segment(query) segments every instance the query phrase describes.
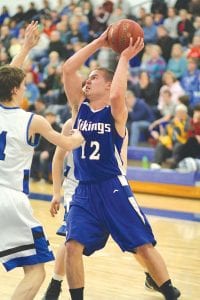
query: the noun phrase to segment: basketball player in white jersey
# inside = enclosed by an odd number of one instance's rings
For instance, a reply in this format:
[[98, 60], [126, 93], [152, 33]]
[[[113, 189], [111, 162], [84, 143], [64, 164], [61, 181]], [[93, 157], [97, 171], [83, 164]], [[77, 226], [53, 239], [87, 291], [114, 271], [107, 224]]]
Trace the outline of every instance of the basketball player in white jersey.
[[12, 295], [11, 299], [16, 300], [30, 300], [34, 298], [42, 283], [45, 276], [44, 263], [53, 260], [54, 257], [45, 234], [41, 225], [33, 216], [32, 211], [28, 197], [29, 189], [29, 176], [34, 147], [37, 143], [39, 135], [43, 136], [49, 141], [67, 150], [71, 150], [81, 145], [84, 140], [82, 136], [78, 131], [69, 137], [65, 137], [53, 130], [49, 123], [42, 117], [25, 111], [20, 108], [20, 102], [22, 101], [25, 89], [25, 73], [20, 68], [30, 50], [37, 44], [39, 37], [37, 22], [33, 22], [26, 28], [24, 43], [20, 53], [13, 60], [10, 65], [1, 67], [0, 70], [0, 171], [0, 193], [1, 197], [0, 214], [0, 261], [8, 272], [17, 267], [23, 267], [24, 273], [24, 277], [19, 284]]
[[170, 279], [164, 260], [154, 246], [156, 242], [149, 223], [146, 217], [138, 206], [122, 168], [119, 154], [125, 132], [127, 117], [127, 110], [125, 102], [125, 95], [127, 87], [127, 79], [129, 60], [140, 52], [144, 46], [143, 40], [139, 37], [133, 46], [131, 37], [129, 46], [121, 54], [114, 74], [108, 70], [101, 68], [91, 71], [85, 87], [86, 98], [82, 91], [82, 83], [77, 72], [90, 56], [102, 47], [108, 46], [106, 30], [101, 36], [78, 51], [64, 63], [64, 84], [67, 97], [72, 107], [78, 107], [78, 112], [74, 128], [79, 128], [84, 136], [86, 142], [73, 152], [75, 169], [75, 176], [79, 181], [69, 209], [67, 224], [66, 255], [66, 270], [71, 300], [82, 300], [84, 296], [84, 269], [82, 255], [90, 255], [105, 246], [110, 234], [122, 250], [137, 254], [138, 260], [144, 265], [159, 287], [166, 300], [175, 300], [181, 295], [176, 293]]

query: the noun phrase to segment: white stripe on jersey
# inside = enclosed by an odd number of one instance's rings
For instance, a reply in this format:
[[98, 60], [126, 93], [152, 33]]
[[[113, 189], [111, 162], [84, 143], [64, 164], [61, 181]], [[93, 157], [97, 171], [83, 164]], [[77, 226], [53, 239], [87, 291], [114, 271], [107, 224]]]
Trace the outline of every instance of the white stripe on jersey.
[[119, 170], [120, 170], [122, 175], [126, 175], [126, 171], [123, 166], [121, 158], [116, 146], [115, 144], [115, 155], [118, 165]]

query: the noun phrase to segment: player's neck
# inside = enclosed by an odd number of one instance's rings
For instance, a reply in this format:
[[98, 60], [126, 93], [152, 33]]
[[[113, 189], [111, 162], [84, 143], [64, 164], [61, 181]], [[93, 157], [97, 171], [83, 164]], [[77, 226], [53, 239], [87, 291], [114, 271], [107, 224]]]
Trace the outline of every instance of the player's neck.
[[19, 107], [19, 103], [15, 100], [11, 100], [13, 101], [0, 101], [0, 105], [4, 106], [5, 107]]
[[108, 99], [97, 99], [99, 100], [95, 99], [90, 99], [90, 107], [94, 110], [98, 110], [103, 108], [108, 105], [109, 105], [109, 103]]

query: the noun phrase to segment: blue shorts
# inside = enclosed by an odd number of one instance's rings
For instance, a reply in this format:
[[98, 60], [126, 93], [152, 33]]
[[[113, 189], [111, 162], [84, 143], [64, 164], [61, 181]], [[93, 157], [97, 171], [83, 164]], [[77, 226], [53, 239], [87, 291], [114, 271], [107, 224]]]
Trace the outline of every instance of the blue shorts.
[[82, 183], [80, 182], [73, 196], [68, 214], [67, 227], [67, 241], [71, 240], [75, 240], [84, 245], [84, 255], [90, 255], [95, 251], [104, 247], [110, 234], [122, 251], [136, 252], [136, 248], [145, 244], [156, 244], [151, 228], [144, 214], [138, 206], [127, 180], [125, 176], [119, 176], [97, 183]]

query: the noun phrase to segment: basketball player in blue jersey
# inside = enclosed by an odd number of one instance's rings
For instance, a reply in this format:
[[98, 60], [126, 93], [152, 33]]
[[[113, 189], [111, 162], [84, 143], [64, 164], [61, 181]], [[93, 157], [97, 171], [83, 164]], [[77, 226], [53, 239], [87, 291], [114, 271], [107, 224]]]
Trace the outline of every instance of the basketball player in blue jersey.
[[[57, 212], [60, 208], [61, 194], [61, 188], [63, 185], [64, 193], [64, 207], [65, 211], [62, 226], [58, 229], [57, 234], [62, 236], [66, 236], [66, 226], [67, 216], [69, 208], [70, 202], [78, 184], [78, 180], [75, 179], [74, 174], [73, 154], [70, 152], [66, 153], [66, 151], [58, 146], [57, 147], [53, 158], [52, 167], [53, 189], [53, 195], [51, 203], [50, 211], [53, 218]], [[65, 246], [62, 242], [57, 252], [54, 267], [54, 272], [51, 281], [43, 298], [43, 300], [58, 300], [61, 290], [61, 286], [65, 273]], [[128, 135], [127, 131], [122, 147], [120, 155], [122, 160], [125, 171], [127, 167], [127, 157]], [[73, 128], [72, 119], [68, 119], [63, 126], [62, 130], [62, 134], [68, 136]], [[66, 167], [64, 173], [64, 182], [63, 179], [63, 166], [67, 156], [67, 162]]]
[[75, 169], [75, 176], [79, 183], [71, 202], [68, 216], [66, 246], [66, 269], [69, 288], [72, 300], [82, 300], [84, 287], [84, 271], [82, 255], [90, 255], [95, 251], [103, 248], [110, 234], [122, 250], [135, 253], [139, 260], [146, 268], [159, 287], [166, 300], [175, 300], [181, 294], [173, 288], [164, 260], [155, 248], [156, 241], [146, 217], [138, 206], [124, 173], [119, 155], [124, 137], [127, 118], [127, 108], [125, 102], [125, 95], [127, 87], [127, 79], [129, 60], [142, 50], [144, 46], [143, 39], [139, 38], [133, 46], [131, 37], [129, 46], [121, 54], [114, 75], [110, 71], [100, 68], [92, 71], [89, 76], [85, 88], [86, 100], [82, 91], [82, 83], [77, 71], [99, 48], [108, 46], [106, 30], [101, 36], [78, 51], [66, 61], [63, 68], [64, 76], [64, 85], [66, 94], [71, 106], [78, 110], [74, 128], [79, 128], [84, 136], [86, 142], [73, 152]]
[[34, 148], [38, 141], [39, 133], [49, 141], [67, 150], [71, 150], [80, 146], [84, 140], [82, 136], [78, 131], [69, 137], [65, 137], [53, 130], [49, 123], [42, 117], [22, 110], [19, 106], [23, 98], [25, 87], [25, 74], [21, 68], [28, 53], [37, 43], [39, 39], [39, 34], [37, 26], [37, 22], [33, 22], [26, 28], [24, 43], [20, 53], [13, 60], [10, 65], [1, 67], [0, 70], [0, 171], [0, 193], [1, 197], [0, 214], [0, 261], [8, 272], [17, 267], [23, 267], [24, 273], [24, 277], [16, 288], [11, 298], [14, 300], [32, 300], [35, 296], [41, 285], [45, 276], [44, 263], [54, 259], [48, 240], [41, 225], [33, 216], [32, 209], [27, 195], [29, 191], [28, 185], [30, 169]]

